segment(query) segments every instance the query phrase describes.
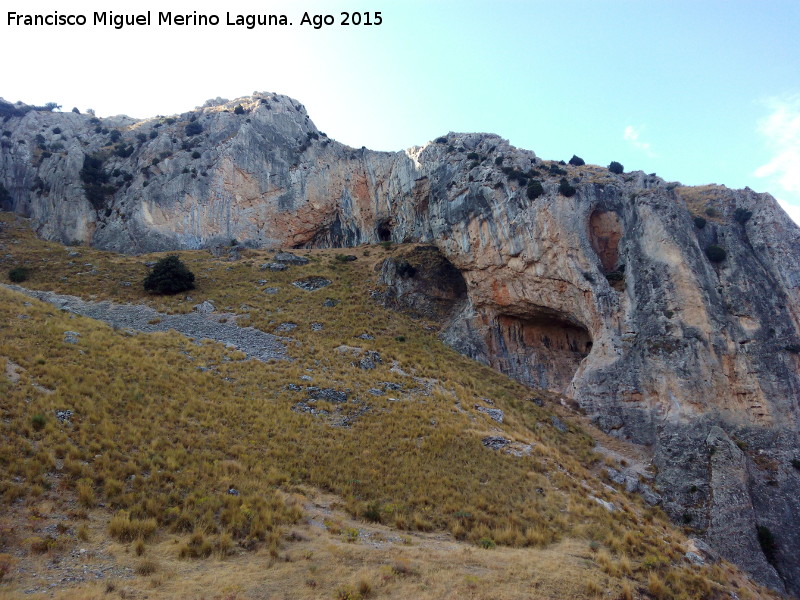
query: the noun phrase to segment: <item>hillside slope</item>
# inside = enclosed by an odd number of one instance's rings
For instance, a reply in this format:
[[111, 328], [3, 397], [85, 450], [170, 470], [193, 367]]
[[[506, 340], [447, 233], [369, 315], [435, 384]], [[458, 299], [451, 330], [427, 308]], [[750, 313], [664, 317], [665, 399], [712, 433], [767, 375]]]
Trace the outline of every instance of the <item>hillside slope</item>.
[[[450, 134], [404, 152], [388, 153], [346, 147], [319, 133], [299, 102], [277, 94], [257, 94], [230, 102], [216, 102], [180, 115], [143, 120], [39, 111], [6, 105], [0, 148], [0, 179], [5, 207], [30, 218], [40, 237], [123, 252], [227, 247], [234, 240], [248, 248], [333, 248], [385, 241], [426, 244], [449, 282], [447, 293], [435, 303], [442, 338], [455, 349], [529, 386], [561, 393], [578, 404], [603, 432], [637, 443], [652, 453], [665, 510], [765, 584], [800, 595], [800, 471], [796, 467], [800, 435], [800, 230], [767, 194], [709, 186], [690, 188], [639, 172], [615, 173], [594, 165], [573, 166], [547, 161], [492, 134]], [[414, 275], [426, 262], [426, 250], [406, 253], [380, 274], [388, 289], [384, 302], [416, 310], [406, 292], [430, 296], [430, 286]], [[773, 545], [763, 553], [766, 531]]]
[[[360, 247], [349, 258], [335, 251], [300, 251], [310, 262], [275, 272], [261, 267], [280, 257], [267, 251], [245, 250], [218, 259], [203, 251], [180, 253], [199, 279], [191, 296], [151, 297], [139, 285], [153, 256], [127, 257], [83, 247], [65, 247], [35, 239], [26, 222], [6, 213], [0, 219], [3, 269], [27, 267], [26, 293], [0, 288], [0, 356], [3, 362], [0, 464], [4, 510], [0, 522], [3, 598], [55, 593], [60, 598], [114, 597], [315, 598], [528, 598], [734, 598], [771, 597], [768, 593], [669, 524], [661, 512], [607, 477], [634, 465], [603, 457], [593, 450], [594, 441], [549, 392], [537, 393], [450, 350], [435, 338], [433, 326], [380, 307], [370, 292], [379, 291], [377, 265], [414, 248]], [[136, 330], [159, 325], [158, 316], [142, 324], [129, 316], [146, 304], [168, 318], [205, 316], [209, 323], [248, 325], [279, 336], [288, 357], [258, 361], [228, 342], [228, 327], [205, 330], [220, 341], [193, 339], [172, 331], [147, 333]], [[292, 284], [312, 276], [331, 283], [312, 292]], [[115, 321], [113, 326], [75, 314], [85, 309]], [[36, 289], [53, 291], [46, 303], [29, 297]]]

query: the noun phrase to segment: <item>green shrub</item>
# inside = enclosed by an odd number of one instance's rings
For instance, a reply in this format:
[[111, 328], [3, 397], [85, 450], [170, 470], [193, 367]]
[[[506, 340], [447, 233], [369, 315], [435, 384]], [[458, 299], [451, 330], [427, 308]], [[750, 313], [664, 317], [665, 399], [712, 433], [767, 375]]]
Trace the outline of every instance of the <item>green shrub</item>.
[[16, 267], [9, 270], [8, 276], [9, 280], [14, 283], [20, 283], [25, 281], [29, 278], [30, 272], [28, 268], [22, 267]]
[[476, 161], [480, 158], [478, 154], [474, 152], [469, 152], [466, 157], [468, 160], [472, 160]]
[[721, 247], [717, 245], [711, 245], [706, 248], [705, 252], [709, 260], [715, 263], [723, 262], [726, 258], [726, 251]]
[[193, 121], [187, 124], [185, 128], [185, 132], [187, 136], [192, 136], [197, 135], [203, 132], [203, 128], [201, 124], [197, 121]]
[[713, 207], [709, 207], [705, 209], [705, 214], [710, 217], [714, 218], [719, 216], [719, 212]]
[[738, 223], [743, 224], [747, 222], [752, 216], [752, 211], [747, 210], [742, 208], [737, 208], [734, 212], [734, 220]]
[[488, 537], [484, 537], [478, 541], [478, 545], [485, 549], [494, 549], [496, 546], [496, 542], [492, 539]]
[[694, 222], [695, 226], [699, 229], [704, 229], [707, 223], [706, 219], [702, 217], [698, 216], [694, 218]]
[[31, 424], [34, 430], [39, 431], [43, 429], [46, 424], [46, 419], [44, 415], [40, 414], [35, 414], [31, 419]]
[[542, 184], [539, 181], [533, 180], [528, 185], [526, 192], [527, 197], [531, 200], [534, 200], [542, 195], [544, 192]]
[[559, 185], [559, 193], [566, 197], [572, 197], [576, 192], [576, 188], [570, 185], [566, 178], [561, 178]]
[[201, 153], [197, 151], [193, 151], [191, 155], [191, 156], [193, 159], [197, 159], [201, 157]]
[[153, 292], [160, 294], [173, 294], [189, 290], [194, 289], [195, 276], [176, 255], [171, 255], [159, 260], [155, 265], [144, 281], [144, 288], [146, 291]]
[[568, 164], [569, 164], [573, 166], [581, 166], [585, 165], [585, 161], [581, 158], [576, 155], [573, 155]]
[[443, 136], [441, 137], [436, 138], [435, 143], [439, 144], [443, 144], [447, 143], [447, 138]]
[[615, 174], [621, 174], [624, 172], [624, 168], [622, 164], [616, 161], [612, 161], [608, 166], [609, 171]]
[[236, 106], [234, 110], [234, 114], [240, 115], [245, 114], [246, 111], [245, 110], [241, 104], [240, 104]]
[[362, 513], [363, 518], [370, 522], [381, 523], [381, 516], [380, 507], [377, 502], [371, 502]]

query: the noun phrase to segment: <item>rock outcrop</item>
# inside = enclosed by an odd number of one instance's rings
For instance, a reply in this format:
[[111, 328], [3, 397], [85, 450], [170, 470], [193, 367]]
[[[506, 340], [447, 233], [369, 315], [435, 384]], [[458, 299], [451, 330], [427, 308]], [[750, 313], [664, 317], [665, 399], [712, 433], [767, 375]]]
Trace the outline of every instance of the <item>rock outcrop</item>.
[[[553, 163], [489, 134], [450, 134], [404, 152], [384, 153], [346, 147], [319, 133], [300, 104], [282, 95], [256, 94], [231, 102], [215, 102], [183, 115], [138, 121], [124, 117], [100, 120], [88, 115], [4, 109], [0, 171], [5, 207], [31, 218], [41, 237], [64, 242], [81, 242], [121, 252], [210, 247], [231, 243], [278, 248], [335, 247], [387, 241], [424, 243], [429, 248], [383, 266], [383, 300], [444, 322], [442, 337], [459, 350], [529, 385], [559, 391], [573, 399], [603, 430], [651, 448], [664, 509], [764, 583], [800, 596], [800, 436], [800, 230], [767, 194], [709, 186], [690, 189], [641, 172], [614, 174], [604, 168]], [[443, 276], [445, 284], [436, 291], [423, 280]]]

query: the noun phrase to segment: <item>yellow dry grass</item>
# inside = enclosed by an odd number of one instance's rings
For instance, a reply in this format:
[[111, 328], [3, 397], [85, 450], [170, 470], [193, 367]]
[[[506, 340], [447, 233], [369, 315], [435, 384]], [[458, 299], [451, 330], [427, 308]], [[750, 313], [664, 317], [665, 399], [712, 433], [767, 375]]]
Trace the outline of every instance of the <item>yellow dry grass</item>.
[[[163, 311], [182, 313], [204, 300], [269, 333], [285, 322], [298, 323], [287, 349], [293, 360], [261, 363], [216, 342], [193, 342], [173, 332], [133, 335], [0, 288], [0, 372], [15, 376], [0, 376], [0, 551], [20, 558], [1, 583], [0, 598], [39, 588], [43, 577], [80, 560], [128, 569], [116, 583], [73, 582], [57, 586], [57, 597], [286, 598], [581, 598], [594, 588], [617, 594], [661, 586], [674, 598], [694, 598], [725, 586], [738, 572], [690, 566], [682, 560], [683, 536], [657, 511], [601, 482], [592, 471], [601, 459], [590, 436], [576, 424], [562, 434], [549, 423], [552, 412], [529, 401], [532, 391], [443, 347], [430, 327], [384, 309], [370, 300], [376, 264], [395, 249], [379, 247], [350, 249], [359, 259], [345, 264], [335, 259], [337, 251], [298, 251], [312, 262], [276, 274], [258, 268], [271, 254], [246, 249], [241, 260], [229, 263], [199, 251], [179, 253], [199, 279], [191, 296], [151, 297], [141, 291], [145, 262], [161, 256], [131, 257], [37, 241], [22, 220], [0, 213], [1, 269], [25, 266], [32, 270], [27, 287], [121, 302], [146, 303]], [[331, 411], [360, 412], [349, 427], [336, 427], [330, 419], [291, 410], [304, 395], [287, 387], [290, 383], [348, 390], [350, 401], [344, 405], [318, 403]], [[481, 438], [496, 434], [533, 446], [530, 456], [514, 456], [482, 447]], [[379, 352], [384, 360], [372, 371], [358, 368], [349, 354], [334, 351], [341, 344]], [[290, 283], [305, 275], [322, 275], [334, 283], [318, 292], [304, 292]], [[501, 425], [473, 408], [488, 398], [506, 414]], [[401, 388], [378, 397], [368, 390], [388, 382]], [[65, 408], [74, 412], [69, 422], [61, 423], [54, 414]], [[619, 509], [610, 513], [589, 495], [614, 503]], [[76, 345], [63, 342], [67, 330], [81, 333]], [[326, 296], [340, 301], [334, 309], [321, 306]], [[762, 593], [746, 582], [742, 589]]]

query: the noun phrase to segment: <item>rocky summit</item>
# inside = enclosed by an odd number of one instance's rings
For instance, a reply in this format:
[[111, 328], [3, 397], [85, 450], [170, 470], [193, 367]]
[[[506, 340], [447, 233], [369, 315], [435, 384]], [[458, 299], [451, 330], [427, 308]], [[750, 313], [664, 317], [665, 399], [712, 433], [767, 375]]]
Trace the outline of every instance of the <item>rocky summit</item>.
[[[29, 218], [40, 238], [129, 254], [235, 246], [256, 249], [327, 249], [372, 244], [414, 244], [377, 265], [382, 288], [373, 295], [382, 303], [438, 325], [441, 339], [457, 350], [529, 386], [563, 394], [565, 404], [585, 414], [604, 433], [639, 444], [657, 468], [650, 493], [672, 519], [770, 588], [800, 597], [800, 233], [771, 195], [716, 186], [688, 187], [651, 174], [545, 160], [490, 133], [450, 133], [418, 147], [392, 153], [344, 146], [317, 129], [300, 103], [283, 95], [259, 93], [232, 101], [217, 100], [184, 114], [141, 120], [55, 112], [1, 102], [0, 199], [1, 208]], [[291, 261], [275, 259], [275, 264], [296, 268]]]

